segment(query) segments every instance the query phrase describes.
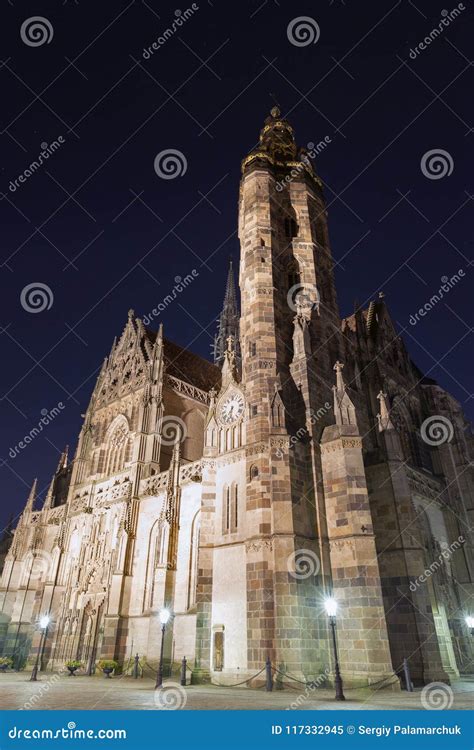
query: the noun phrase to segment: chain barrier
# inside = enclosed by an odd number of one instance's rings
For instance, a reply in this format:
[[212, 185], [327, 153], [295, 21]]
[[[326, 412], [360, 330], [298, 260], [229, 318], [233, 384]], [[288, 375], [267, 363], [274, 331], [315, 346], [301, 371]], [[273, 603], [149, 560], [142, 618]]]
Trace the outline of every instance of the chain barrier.
[[[379, 688], [376, 686], [381, 686], [389, 680], [396, 678], [391, 682], [389, 682], [387, 686], [398, 683], [400, 678], [397, 673], [403, 669], [400, 666], [399, 670], [395, 671], [378, 681], [365, 685], [350, 687], [343, 686], [345, 691]], [[310, 689], [316, 689], [317, 685], [317, 680], [303, 681], [271, 664], [271, 672], [280, 676], [286, 679]], [[231, 684], [219, 683], [211, 680], [210, 684], [217, 687], [229, 688], [242, 686], [250, 682], [263, 673], [267, 669], [265, 664], [259, 671], [242, 681]], [[141, 677], [145, 677], [145, 670], [149, 670], [153, 678], [156, 676], [157, 668], [151, 666], [145, 659], [144, 661], [133, 664], [131, 668], [139, 667], [141, 673]], [[132, 657], [128, 662], [127, 667], [123, 669], [121, 676], [125, 676], [132, 662]], [[192, 675], [193, 671], [186, 662], [186, 671]], [[288, 688], [296, 690], [297, 688], [291, 685], [287, 685]], [[283, 682], [277, 678], [277, 682]], [[263, 684], [260, 688], [265, 688]]]

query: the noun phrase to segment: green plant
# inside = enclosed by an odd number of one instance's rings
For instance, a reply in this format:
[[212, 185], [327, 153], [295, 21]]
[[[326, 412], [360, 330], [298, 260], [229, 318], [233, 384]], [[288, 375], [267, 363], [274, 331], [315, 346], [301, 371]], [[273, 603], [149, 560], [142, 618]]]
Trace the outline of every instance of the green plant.
[[99, 668], [103, 671], [107, 669], [110, 669], [115, 670], [118, 666], [118, 662], [114, 660], [110, 659], [101, 659], [98, 663]]
[[8, 667], [12, 666], [13, 662], [13, 659], [9, 657], [3, 656], [4, 657], [0, 657], [0, 666], [4, 666]]
[[69, 660], [68, 660], [65, 665], [67, 667], [75, 668], [77, 669], [82, 667], [83, 665], [81, 661], [73, 659]]

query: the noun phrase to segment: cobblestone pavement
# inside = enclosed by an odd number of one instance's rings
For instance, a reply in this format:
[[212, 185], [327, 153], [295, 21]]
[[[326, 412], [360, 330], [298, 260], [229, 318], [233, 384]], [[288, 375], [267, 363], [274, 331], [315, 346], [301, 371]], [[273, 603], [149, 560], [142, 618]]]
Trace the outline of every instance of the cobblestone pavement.
[[[98, 675], [93, 677], [41, 673], [37, 682], [30, 682], [28, 672], [0, 674], [0, 709], [87, 710], [97, 709], [116, 710], [150, 710], [178, 708], [204, 710], [208, 709], [231, 710], [251, 709], [256, 710], [281, 709], [345, 709], [349, 710], [372, 709], [423, 709], [421, 688], [412, 693], [384, 690], [346, 690], [346, 702], [335, 702], [333, 690], [321, 689], [312, 690], [308, 688], [279, 690], [268, 693], [263, 689], [229, 688], [207, 685], [181, 687], [177, 682], [165, 680], [162, 690], [154, 691], [154, 682], [150, 679], [135, 680], [129, 677], [115, 677], [110, 680]], [[450, 704], [452, 689], [452, 709], [472, 709], [474, 705], [474, 677], [454, 682], [451, 689], [443, 685], [441, 698]], [[439, 703], [433, 708], [442, 708]]]

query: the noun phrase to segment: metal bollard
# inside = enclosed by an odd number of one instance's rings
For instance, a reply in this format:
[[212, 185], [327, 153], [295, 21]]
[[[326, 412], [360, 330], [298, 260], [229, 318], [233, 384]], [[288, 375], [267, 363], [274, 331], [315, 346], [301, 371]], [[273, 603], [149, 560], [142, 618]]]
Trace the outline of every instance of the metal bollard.
[[186, 686], [186, 677], [187, 661], [185, 656], [184, 656], [181, 663], [180, 686]]
[[137, 653], [134, 658], [134, 662], [133, 675], [134, 679], [138, 679], [139, 675], [139, 657], [138, 653]]
[[273, 689], [273, 683], [272, 666], [270, 658], [270, 656], [267, 656], [266, 663], [265, 662], [266, 678], [266, 691], [270, 693]]
[[409, 692], [413, 692], [413, 686], [411, 680], [410, 672], [409, 668], [408, 661], [405, 657], [403, 660], [403, 667], [405, 679], [406, 689]]

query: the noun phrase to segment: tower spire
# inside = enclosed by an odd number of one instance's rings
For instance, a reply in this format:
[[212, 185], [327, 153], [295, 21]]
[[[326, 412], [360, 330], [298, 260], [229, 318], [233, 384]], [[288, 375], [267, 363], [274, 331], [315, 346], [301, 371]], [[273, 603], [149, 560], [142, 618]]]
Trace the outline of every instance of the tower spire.
[[23, 515], [33, 511], [37, 493], [37, 478], [35, 478], [31, 487], [27, 501], [24, 510]]
[[231, 338], [233, 342], [236, 361], [240, 363], [239, 318], [239, 314], [232, 259], [230, 258], [223, 307], [219, 317], [218, 326], [218, 332], [215, 337], [214, 342], [214, 363], [222, 368], [225, 358], [225, 354], [228, 347], [228, 339]]
[[56, 486], [56, 481], [58, 476], [63, 470], [67, 468], [68, 464], [68, 452], [70, 446], [66, 445], [60, 456], [57, 468], [55, 472], [52, 477], [45, 500], [43, 506], [42, 510], [47, 510], [52, 508], [54, 503], [54, 499]]

